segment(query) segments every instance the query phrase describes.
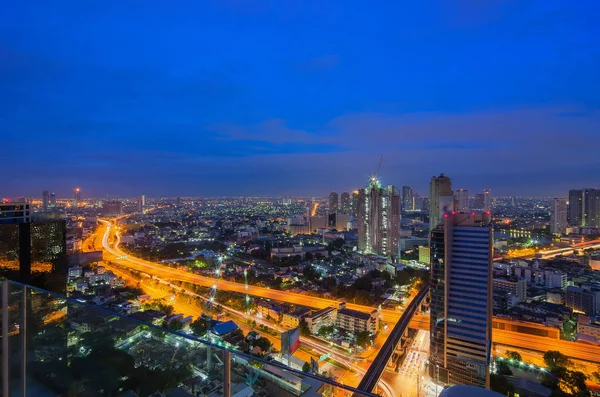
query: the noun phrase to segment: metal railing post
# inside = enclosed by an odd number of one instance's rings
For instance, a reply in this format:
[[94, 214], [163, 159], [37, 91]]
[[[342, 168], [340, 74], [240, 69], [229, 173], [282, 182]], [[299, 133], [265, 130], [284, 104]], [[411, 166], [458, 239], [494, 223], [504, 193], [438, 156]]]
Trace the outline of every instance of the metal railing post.
[[226, 349], [223, 352], [223, 368], [224, 372], [223, 383], [223, 397], [231, 397], [231, 354], [230, 350]]
[[9, 319], [8, 312], [8, 293], [9, 283], [7, 279], [2, 282], [2, 292], [1, 290], [2, 298], [2, 397], [9, 397], [9, 354], [10, 356], [9, 348], [8, 333], [9, 335], [8, 326]]
[[22, 396], [26, 397], [27, 395], [27, 331], [28, 299], [27, 287], [22, 285], [21, 308], [21, 320], [19, 328], [20, 333], [21, 347], [21, 384]]

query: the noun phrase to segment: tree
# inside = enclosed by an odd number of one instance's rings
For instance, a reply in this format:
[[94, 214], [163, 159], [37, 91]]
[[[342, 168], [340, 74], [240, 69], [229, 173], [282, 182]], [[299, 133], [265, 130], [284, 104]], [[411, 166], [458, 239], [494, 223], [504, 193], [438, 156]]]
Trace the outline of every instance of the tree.
[[515, 391], [514, 387], [505, 376], [497, 374], [491, 374], [490, 377], [490, 388], [494, 391], [503, 395], [509, 396], [513, 396]]
[[303, 271], [303, 275], [310, 281], [318, 279], [320, 276], [319, 272], [314, 269], [310, 264], [309, 264], [304, 267]]
[[371, 341], [370, 334], [368, 331], [363, 331], [356, 334], [356, 344], [361, 347], [365, 348], [370, 345]]
[[567, 356], [558, 351], [554, 351], [550, 350], [545, 353], [543, 357], [545, 363], [548, 368], [552, 371], [556, 370], [560, 367], [566, 368], [572, 365], [572, 363]]
[[495, 361], [497, 372], [500, 375], [505, 375], [509, 376], [513, 374], [512, 370], [510, 368], [506, 362], [505, 360], [501, 360], [497, 359]]
[[563, 380], [565, 388], [569, 390], [572, 396], [577, 397], [589, 397], [589, 391], [585, 383], [586, 379], [588, 378], [584, 373], [577, 371], [566, 371], [565, 376]]
[[299, 327], [301, 336], [310, 336], [311, 334], [310, 330], [306, 322], [305, 321], [301, 321]]
[[200, 317], [196, 320], [190, 324], [190, 326], [194, 334], [198, 336], [202, 336], [203, 335], [207, 332], [208, 328], [206, 320]]
[[506, 358], [518, 361], [523, 361], [520, 353], [516, 351], [512, 351], [508, 350], [505, 352], [505, 356]]
[[170, 329], [168, 330], [176, 331], [180, 330], [183, 328], [183, 324], [179, 321], [177, 320], [173, 320], [168, 323], [166, 328]]
[[600, 366], [597, 370], [597, 371], [592, 372], [591, 377], [592, 381], [593, 381], [598, 384], [600, 384]]
[[565, 316], [564, 321], [563, 319], [562, 335], [563, 339], [570, 340], [574, 340], [577, 332], [577, 328], [576, 321], [570, 316]]
[[302, 371], [304, 372], [308, 372], [312, 369], [311, 368], [309, 364], [305, 362], [302, 368]]
[[334, 331], [334, 327], [332, 326], [321, 326], [318, 330], [318, 335], [322, 336], [326, 336], [324, 337], [331, 335]]
[[271, 343], [266, 337], [260, 337], [259, 339], [255, 341], [254, 345], [259, 347], [262, 350], [266, 352], [267, 351], [268, 351], [272, 344]]
[[342, 238], [337, 238], [330, 243], [330, 245], [334, 248], [332, 249], [340, 251], [344, 245], [345, 244], [345, 240]]

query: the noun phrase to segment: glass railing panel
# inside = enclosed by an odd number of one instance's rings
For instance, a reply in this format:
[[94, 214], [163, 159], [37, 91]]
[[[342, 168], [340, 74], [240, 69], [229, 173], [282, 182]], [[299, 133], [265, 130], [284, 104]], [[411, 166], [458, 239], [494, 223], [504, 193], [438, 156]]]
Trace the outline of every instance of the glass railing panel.
[[332, 383], [326, 379], [303, 372], [285, 368], [275, 362], [271, 362], [236, 352], [231, 352], [231, 395], [238, 393], [242, 395], [252, 392], [254, 396], [287, 396], [291, 397], [308, 395], [315, 396], [340, 397], [352, 396], [361, 397], [374, 396], [371, 394], [363, 393]]
[[267, 361], [225, 348], [225, 344], [216, 339], [202, 340], [188, 334], [184, 330], [176, 332], [161, 327], [163, 320], [159, 315], [153, 323], [141, 321], [45, 291], [11, 282], [2, 284], [7, 290], [6, 315], [1, 316], [6, 320], [8, 357], [7, 376], [10, 396], [118, 396], [129, 392], [141, 397], [175, 390], [195, 396], [315, 396], [350, 396], [367, 397], [373, 394], [357, 392], [324, 378], [288, 368], [274, 361]]
[[[5, 382], [5, 378], [11, 380], [6, 383], [10, 395], [21, 395], [23, 388], [22, 375], [25, 368], [22, 363], [27, 361], [23, 347], [25, 342], [24, 335], [21, 331], [23, 328], [23, 308], [21, 304], [23, 296], [23, 287], [6, 282], [6, 291], [1, 288], [0, 301], [2, 309], [2, 363], [2, 376], [0, 377], [2, 384], [3, 395], [7, 392], [4, 390]], [[7, 357], [5, 362], [5, 351], [8, 352]], [[6, 340], [3, 339], [6, 332]]]

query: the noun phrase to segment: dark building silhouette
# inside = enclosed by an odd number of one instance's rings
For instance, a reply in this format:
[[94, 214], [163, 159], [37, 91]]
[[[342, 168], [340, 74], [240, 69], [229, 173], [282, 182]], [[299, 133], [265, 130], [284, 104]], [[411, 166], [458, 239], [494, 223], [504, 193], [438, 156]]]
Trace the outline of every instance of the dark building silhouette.
[[[0, 276], [65, 295], [66, 291], [67, 271], [66, 248], [66, 220], [47, 220], [31, 221], [29, 214], [29, 204], [16, 203], [11, 207], [5, 204], [0, 209]], [[18, 210], [14, 208], [23, 208]]]

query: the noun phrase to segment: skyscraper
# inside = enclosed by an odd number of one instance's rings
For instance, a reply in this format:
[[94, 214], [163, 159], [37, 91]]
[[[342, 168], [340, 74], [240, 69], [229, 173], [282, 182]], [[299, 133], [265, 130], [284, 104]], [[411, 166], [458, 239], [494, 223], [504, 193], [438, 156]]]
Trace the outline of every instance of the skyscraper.
[[459, 211], [468, 211], [469, 209], [469, 198], [468, 191], [465, 189], [459, 189], [456, 193], [456, 203], [457, 207], [456, 210]]
[[580, 188], [579, 190], [569, 190], [569, 202], [568, 219], [569, 225], [574, 226], [581, 226], [583, 218], [583, 192]]
[[600, 227], [600, 190], [593, 188], [587, 188], [583, 190], [583, 226]]
[[338, 193], [336, 192], [331, 192], [329, 195], [329, 211], [330, 213], [339, 211], [338, 210]]
[[600, 190], [593, 188], [584, 188], [586, 189], [569, 190], [569, 205], [568, 216], [569, 225], [574, 226], [581, 226], [600, 227]]
[[367, 187], [358, 191], [358, 247], [360, 251], [394, 257], [398, 256], [400, 228], [400, 193], [394, 186], [390, 185], [383, 187], [377, 178], [373, 177]]
[[80, 202], [81, 202], [81, 192], [80, 188], [76, 188], [74, 191], [74, 200], [73, 205], [74, 207], [78, 207]]
[[351, 210], [351, 205], [350, 196], [348, 192], [343, 192], [341, 195], [341, 212], [345, 214], [350, 214]]
[[480, 193], [476, 194], [472, 203], [471, 208], [477, 211], [485, 211], [485, 197], [483, 193]]
[[413, 190], [412, 187], [408, 186], [403, 186], [402, 189], [402, 209], [405, 211], [411, 211], [415, 209], [413, 194]]
[[139, 199], [138, 197], [137, 204], [137, 208], [138, 212], [143, 212], [143, 211], [145, 208], [145, 196], [143, 195], [141, 195]]
[[484, 189], [483, 194], [483, 207], [484, 211], [491, 211], [492, 199], [491, 189]]
[[432, 177], [430, 184], [429, 212], [430, 224], [430, 230], [433, 230], [442, 220], [444, 214], [454, 211], [454, 195], [452, 189], [451, 179], [442, 173], [439, 177]]
[[49, 192], [47, 191], [43, 191], [43, 194], [42, 207], [45, 211], [46, 210], [49, 208]]
[[49, 203], [49, 207], [51, 208], [55, 208], [56, 206], [56, 195], [54, 192], [50, 194]]
[[490, 214], [453, 214], [444, 214], [444, 222], [431, 231], [431, 276], [430, 287], [431, 299], [430, 322], [430, 359], [429, 372], [433, 380], [441, 383], [462, 384], [489, 387], [489, 371], [491, 338], [493, 289], [492, 264], [492, 229], [489, 225]]
[[357, 219], [358, 215], [358, 197], [359, 193], [357, 190], [352, 193], [352, 215], [354, 219]]
[[554, 198], [551, 208], [551, 221], [550, 228], [552, 234], [561, 234], [565, 233], [568, 224], [567, 221], [567, 200], [562, 198]]

